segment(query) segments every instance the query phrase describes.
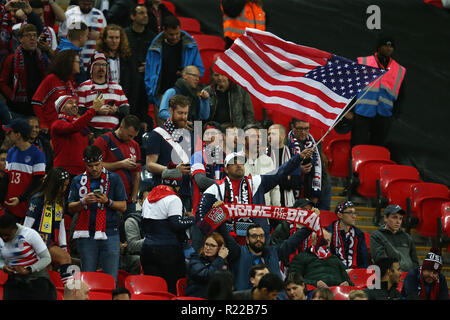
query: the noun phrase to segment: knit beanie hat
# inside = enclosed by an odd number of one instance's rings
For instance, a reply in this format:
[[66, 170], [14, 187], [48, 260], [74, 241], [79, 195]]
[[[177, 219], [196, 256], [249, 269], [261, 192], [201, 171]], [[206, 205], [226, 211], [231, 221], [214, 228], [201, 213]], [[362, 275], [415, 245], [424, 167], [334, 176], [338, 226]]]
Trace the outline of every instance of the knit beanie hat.
[[68, 95], [63, 95], [59, 97], [58, 97], [56, 101], [55, 102], [55, 108], [57, 113], [61, 113], [61, 111], [64, 106], [67, 102], [67, 101], [71, 99], [75, 99], [76, 101], [76, 98], [72, 96]]
[[429, 252], [426, 256], [422, 264], [422, 269], [424, 270], [428, 270], [440, 272], [442, 268], [442, 262], [441, 251], [440, 249], [436, 247], [432, 247]]
[[170, 162], [167, 167], [162, 173], [162, 183], [163, 185], [167, 185], [172, 187], [181, 186], [182, 182], [182, 173], [176, 168], [176, 164], [172, 162]]
[[[92, 79], [92, 73], [94, 64], [98, 62], [101, 62], [108, 63], [106, 56], [102, 53], [97, 52], [92, 56], [90, 64], [90, 75]], [[107, 67], [106, 76], [106, 80], [110, 79], [109, 78], [108, 69]]]

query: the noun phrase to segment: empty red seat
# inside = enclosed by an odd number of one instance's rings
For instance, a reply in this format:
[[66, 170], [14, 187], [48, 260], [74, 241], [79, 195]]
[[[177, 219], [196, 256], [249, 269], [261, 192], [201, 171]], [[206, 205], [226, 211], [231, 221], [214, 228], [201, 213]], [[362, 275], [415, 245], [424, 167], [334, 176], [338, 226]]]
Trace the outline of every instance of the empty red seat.
[[170, 12], [174, 15], [176, 15], [176, 9], [175, 4], [171, 3], [173, 2], [165, 1], [161, 1], [161, 3], [165, 5]]
[[108, 293], [109, 292], [98, 291], [90, 290], [88, 294], [90, 300], [112, 300], [112, 292]]
[[331, 286], [333, 287], [329, 287], [332, 292], [334, 295], [334, 300], [348, 300], [348, 296], [350, 292], [354, 290], [358, 290], [360, 288], [349, 286]]
[[437, 220], [441, 215], [441, 208], [444, 203], [450, 201], [450, 192], [446, 185], [435, 183], [429, 183], [421, 182], [419, 183], [415, 183], [410, 186], [411, 212], [411, 215], [418, 218], [418, 223], [416, 227], [417, 232], [424, 236], [431, 237], [437, 236]]
[[357, 192], [364, 197], [373, 198], [377, 197], [377, 182], [380, 178], [380, 167], [391, 164], [392, 165], [396, 163], [389, 159], [368, 159], [361, 162], [358, 167], [358, 175], [359, 183], [357, 187]]
[[187, 279], [186, 277], [184, 278], [180, 278], [177, 282], [176, 284], [177, 296], [184, 296], [185, 294], [186, 289], [187, 285]]
[[168, 292], [160, 291], [150, 291], [150, 292], [138, 294], [133, 294], [132, 292], [131, 299], [132, 300], [171, 300], [176, 297], [174, 294]]
[[351, 146], [350, 143], [350, 134], [346, 134], [344, 135], [337, 135], [328, 139], [327, 138], [328, 136], [325, 137], [323, 141], [324, 145], [323, 149], [325, 154], [328, 158], [328, 171], [332, 176], [339, 177], [348, 177], [348, 164], [350, 153]]
[[374, 273], [374, 269], [359, 268], [357, 269], [351, 269], [348, 273], [349, 279], [353, 282], [355, 287], [362, 289], [372, 284], [372, 280], [371, 283], [367, 283], [371, 280], [370, 278]]
[[199, 51], [205, 70], [204, 74], [200, 80], [200, 83], [204, 84], [208, 84], [211, 82], [211, 78], [210, 71], [213, 64], [217, 59], [225, 50], [225, 43], [222, 37], [212, 35], [200, 34], [193, 34], [192, 36], [197, 44]]
[[370, 160], [390, 160], [390, 152], [387, 148], [379, 146], [371, 145], [357, 145], [352, 148], [351, 154], [352, 152], [352, 169], [354, 173], [358, 173], [360, 165], [365, 161]]
[[133, 294], [145, 294], [154, 291], [158, 291], [167, 292], [168, 288], [166, 280], [160, 277], [148, 275], [129, 275], [125, 280], [125, 287]]
[[333, 222], [337, 220], [337, 216], [336, 216], [335, 212], [332, 211], [320, 210], [320, 223], [323, 228], [327, 227]]
[[178, 17], [178, 18], [180, 22], [180, 28], [181, 30], [185, 31], [191, 35], [196, 34], [201, 34], [201, 28], [200, 23], [197, 19], [193, 18], [183, 17]]
[[389, 204], [399, 204], [406, 212], [406, 200], [409, 196], [409, 188], [411, 184], [420, 182], [419, 172], [415, 167], [395, 164], [397, 165], [384, 165], [379, 168], [380, 178], [380, 191], [379, 197], [384, 196], [387, 200]]
[[[441, 209], [441, 219], [443, 235], [445, 237], [450, 238], [450, 202], [446, 202], [442, 204]], [[450, 252], [450, 242], [448, 242], [447, 251]]]
[[88, 286], [90, 290], [96, 291], [100, 291], [110, 293], [116, 288], [115, 279], [110, 275], [105, 273], [99, 272], [79, 272], [74, 275], [74, 279], [79, 279], [84, 282]]

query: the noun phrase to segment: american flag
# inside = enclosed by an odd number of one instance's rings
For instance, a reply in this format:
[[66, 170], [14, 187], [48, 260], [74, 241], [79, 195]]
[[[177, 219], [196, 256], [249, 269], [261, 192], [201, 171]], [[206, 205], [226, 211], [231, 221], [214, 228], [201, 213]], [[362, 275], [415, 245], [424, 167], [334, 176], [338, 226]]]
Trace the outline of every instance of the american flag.
[[284, 40], [268, 32], [247, 28], [243, 36], [235, 40], [234, 44], [217, 60], [214, 68], [215, 72], [224, 74], [243, 87], [251, 94], [263, 103], [265, 108], [288, 114], [293, 117], [303, 119], [325, 130], [332, 126], [335, 121], [352, 99], [367, 86], [371, 84], [385, 72], [384, 70], [367, 66], [333, 54], [313, 48], [299, 45]]

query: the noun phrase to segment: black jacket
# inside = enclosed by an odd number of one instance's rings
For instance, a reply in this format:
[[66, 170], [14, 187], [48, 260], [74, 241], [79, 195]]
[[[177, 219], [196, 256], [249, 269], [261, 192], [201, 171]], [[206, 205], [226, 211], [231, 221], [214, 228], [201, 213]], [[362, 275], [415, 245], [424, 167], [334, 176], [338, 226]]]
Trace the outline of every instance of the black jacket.
[[397, 287], [391, 287], [389, 291], [388, 288], [387, 290], [388, 284], [387, 280], [386, 282], [381, 282], [381, 288], [379, 289], [371, 289], [367, 288], [363, 290], [368, 296], [369, 300], [399, 300], [401, 299], [401, 295], [399, 291], [398, 292]]

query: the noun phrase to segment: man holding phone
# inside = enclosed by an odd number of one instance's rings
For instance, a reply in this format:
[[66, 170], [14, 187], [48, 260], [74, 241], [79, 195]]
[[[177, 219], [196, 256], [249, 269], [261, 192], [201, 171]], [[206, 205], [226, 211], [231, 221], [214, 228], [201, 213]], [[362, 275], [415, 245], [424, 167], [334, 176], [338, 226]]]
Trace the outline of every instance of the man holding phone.
[[95, 137], [114, 130], [118, 127], [120, 120], [124, 117], [129, 114], [130, 107], [126, 96], [122, 88], [118, 83], [109, 81], [108, 68], [107, 59], [103, 53], [98, 53], [93, 56], [90, 67], [90, 71], [91, 79], [81, 83], [77, 89], [79, 100], [80, 113], [82, 114], [91, 108], [96, 97], [103, 97], [105, 104], [98, 113], [92, 120], [89, 126]]

